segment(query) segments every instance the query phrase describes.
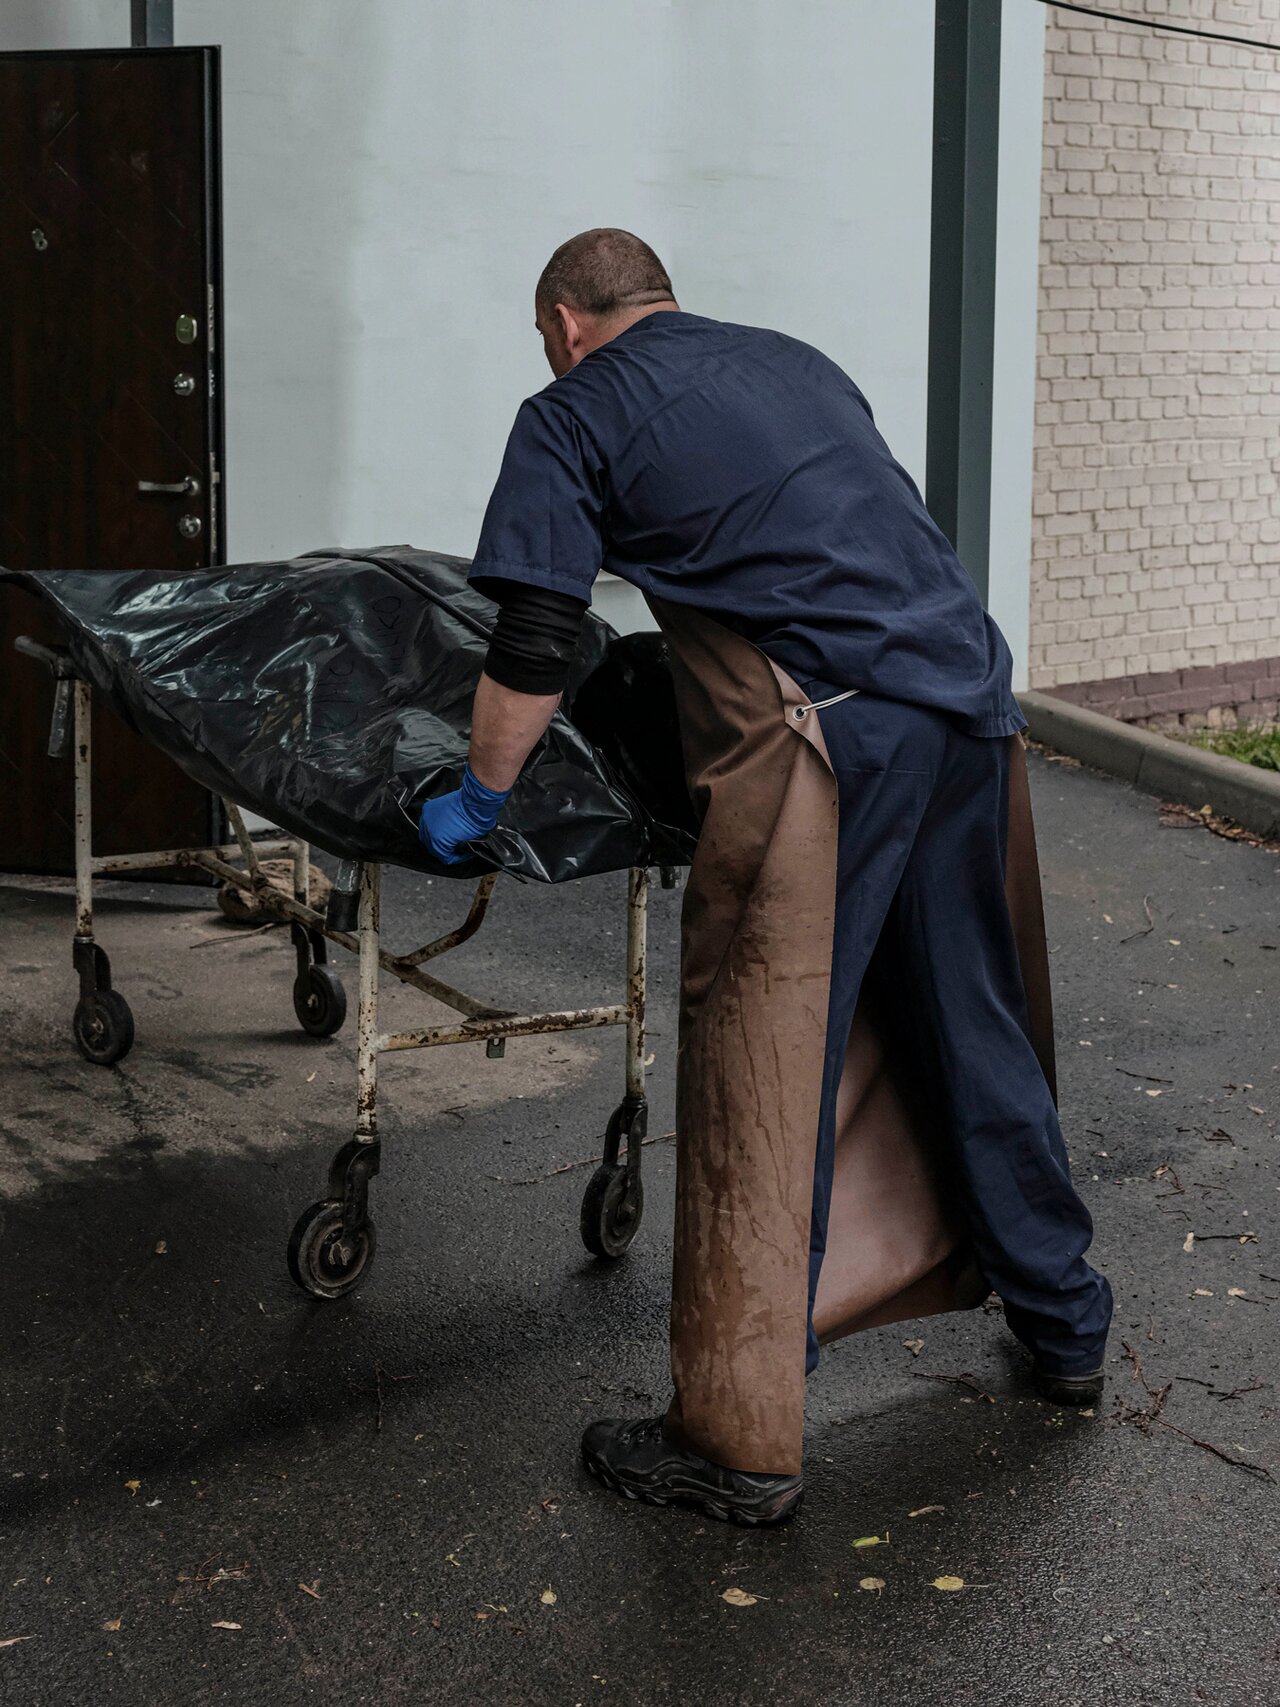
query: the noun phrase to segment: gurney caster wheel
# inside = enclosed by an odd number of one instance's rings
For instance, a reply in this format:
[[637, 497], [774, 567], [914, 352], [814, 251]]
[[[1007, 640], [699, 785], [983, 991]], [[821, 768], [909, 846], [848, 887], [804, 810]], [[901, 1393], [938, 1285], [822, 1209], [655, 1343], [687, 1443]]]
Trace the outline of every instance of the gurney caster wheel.
[[581, 1235], [586, 1249], [595, 1256], [614, 1259], [624, 1254], [638, 1232], [643, 1214], [643, 1186], [639, 1178], [630, 1181], [626, 1166], [605, 1164], [597, 1168], [586, 1188], [581, 1209]]
[[301, 1289], [318, 1298], [338, 1298], [354, 1290], [367, 1275], [376, 1251], [376, 1230], [368, 1216], [357, 1230], [344, 1232], [342, 1206], [338, 1201], [326, 1200], [315, 1203], [306, 1210], [295, 1225], [288, 1244], [288, 1263], [291, 1276]]
[[336, 1033], [345, 1021], [347, 1006], [345, 990], [337, 974], [330, 966], [312, 964], [295, 981], [293, 987], [294, 1009], [300, 1024], [307, 1033], [316, 1037], [327, 1037]]
[[84, 1058], [95, 1064], [107, 1065], [117, 1062], [127, 1054], [134, 1041], [134, 1020], [130, 1009], [123, 996], [111, 989], [94, 991], [81, 997], [74, 1011], [73, 1030], [76, 1044]]

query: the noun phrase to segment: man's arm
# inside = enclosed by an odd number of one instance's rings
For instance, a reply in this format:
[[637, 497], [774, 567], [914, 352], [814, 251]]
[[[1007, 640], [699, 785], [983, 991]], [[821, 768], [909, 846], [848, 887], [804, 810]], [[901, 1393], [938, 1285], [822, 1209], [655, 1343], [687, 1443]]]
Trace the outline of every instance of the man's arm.
[[531, 752], [546, 731], [559, 703], [587, 607], [585, 601], [544, 589], [513, 586], [499, 588], [500, 612], [473, 704], [469, 759], [460, 788], [426, 803], [421, 812], [419, 828], [424, 843], [442, 863], [453, 864], [465, 859], [465, 844], [486, 835], [494, 827], [505, 801]]
[[469, 761], [460, 788], [426, 803], [419, 818], [422, 840], [438, 860], [453, 865], [466, 858], [465, 846], [492, 830], [528, 756], [549, 725], [563, 691], [603, 552], [601, 529], [605, 475], [599, 451], [570, 412], [544, 393], [523, 404], [508, 441], [501, 472], [488, 506], [469, 581], [497, 601], [500, 610], [474, 704]]
[[474, 701], [469, 761], [474, 776], [491, 791], [508, 792], [514, 785], [532, 749], [547, 729], [561, 698], [560, 693], [541, 694], [518, 691], [500, 684], [486, 672], [480, 678]]

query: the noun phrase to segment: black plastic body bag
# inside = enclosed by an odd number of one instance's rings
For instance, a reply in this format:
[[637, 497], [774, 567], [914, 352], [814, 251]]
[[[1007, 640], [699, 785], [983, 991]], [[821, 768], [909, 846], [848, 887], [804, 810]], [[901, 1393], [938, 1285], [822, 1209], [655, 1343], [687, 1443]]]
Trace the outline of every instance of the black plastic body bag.
[[326, 550], [295, 559], [190, 572], [14, 572], [3, 575], [55, 609], [76, 668], [118, 715], [199, 783], [339, 857], [387, 861], [437, 874], [471, 877], [491, 868], [551, 883], [641, 865], [688, 863], [697, 831], [683, 777], [674, 697], [663, 641], [655, 634], [620, 637], [589, 611], [562, 704], [475, 859], [445, 868], [431, 858], [416, 835], [422, 801], [459, 785], [468, 748], [470, 709], [498, 608], [466, 584], [466, 560], [397, 546], [366, 552]]

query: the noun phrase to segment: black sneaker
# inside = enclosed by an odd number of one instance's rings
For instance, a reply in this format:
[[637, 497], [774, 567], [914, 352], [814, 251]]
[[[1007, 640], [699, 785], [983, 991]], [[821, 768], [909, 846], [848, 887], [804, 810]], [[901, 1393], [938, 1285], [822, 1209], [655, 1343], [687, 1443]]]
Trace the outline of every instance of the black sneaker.
[[1040, 1398], [1057, 1405], [1075, 1408], [1093, 1407], [1102, 1397], [1105, 1380], [1104, 1369], [1100, 1364], [1096, 1369], [1071, 1376], [1054, 1374], [1035, 1366], [1033, 1373], [1035, 1391]]
[[582, 1458], [588, 1470], [609, 1488], [627, 1497], [658, 1505], [679, 1504], [693, 1507], [712, 1518], [748, 1526], [774, 1525], [786, 1521], [798, 1511], [803, 1495], [803, 1477], [744, 1473], [708, 1461], [663, 1437], [663, 1417], [632, 1420], [603, 1419], [588, 1426], [582, 1438]]

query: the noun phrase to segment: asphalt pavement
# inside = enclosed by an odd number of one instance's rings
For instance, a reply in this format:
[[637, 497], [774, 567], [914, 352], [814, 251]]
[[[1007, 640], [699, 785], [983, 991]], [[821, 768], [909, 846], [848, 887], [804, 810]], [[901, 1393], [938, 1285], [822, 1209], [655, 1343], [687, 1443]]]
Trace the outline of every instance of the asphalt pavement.
[[[45, 1704], [639, 1707], [823, 1703], [825, 1707], [1133, 1707], [1280, 1702], [1280, 1442], [1275, 1383], [1280, 1330], [1280, 894], [1277, 850], [1231, 841], [1089, 771], [1035, 757], [1033, 771], [1054, 971], [1065, 1130], [1118, 1304], [1105, 1401], [1091, 1417], [1051, 1410], [1030, 1397], [1021, 1354], [993, 1310], [880, 1329], [831, 1349], [810, 1386], [806, 1507], [791, 1527], [757, 1534], [622, 1502], [587, 1479], [575, 1456], [585, 1422], [665, 1404], [678, 892], [653, 894], [646, 1224], [617, 1265], [594, 1262], [579, 1243], [578, 1206], [623, 1076], [617, 1032], [519, 1040], [496, 1062], [475, 1046], [393, 1058], [382, 1065], [383, 1170], [373, 1189], [379, 1252], [365, 1287], [336, 1303], [306, 1299], [286, 1274], [285, 1240], [354, 1121], [353, 1022], [327, 1043], [306, 1038], [293, 1022], [289, 944], [280, 930], [238, 935], [195, 889], [103, 883], [98, 931], [138, 1022], [135, 1049], [119, 1067], [92, 1067], [74, 1052], [68, 887], [0, 878], [0, 1703]], [[518, 1008], [615, 1000], [623, 985], [624, 878], [548, 890], [503, 883], [483, 933], [439, 967], [485, 998]], [[455, 923], [466, 901], [457, 884], [388, 871], [383, 912], [391, 945], [406, 947]], [[434, 1011], [415, 992], [394, 991], [387, 1016], [411, 1026]]]

